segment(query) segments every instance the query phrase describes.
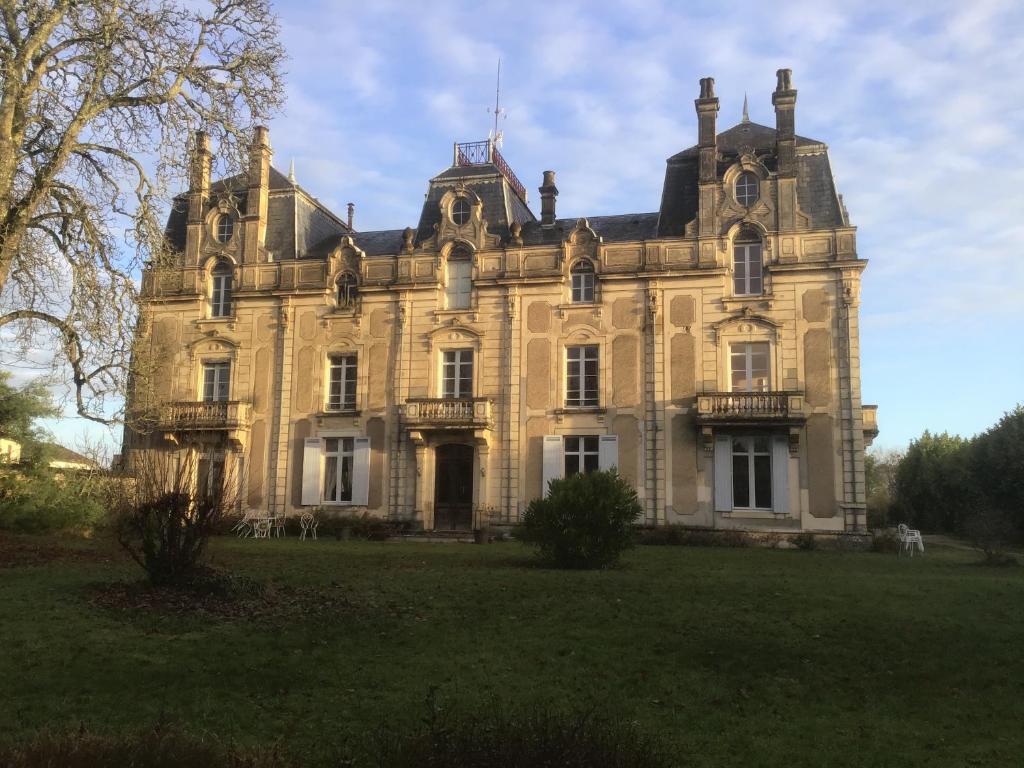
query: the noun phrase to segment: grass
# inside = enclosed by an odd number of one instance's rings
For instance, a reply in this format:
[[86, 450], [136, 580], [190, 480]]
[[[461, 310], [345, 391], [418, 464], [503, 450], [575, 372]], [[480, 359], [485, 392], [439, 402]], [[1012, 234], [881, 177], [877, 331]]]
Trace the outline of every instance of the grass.
[[362, 740], [384, 722], [408, 722], [422, 717], [429, 692], [468, 711], [503, 704], [601, 711], [637, 723], [642, 732], [659, 736], [686, 766], [1002, 766], [1016, 764], [1024, 750], [1024, 568], [976, 568], [973, 553], [930, 549], [926, 557], [909, 560], [881, 554], [666, 547], [643, 547], [628, 553], [621, 568], [606, 572], [559, 572], [532, 567], [527, 550], [515, 545], [219, 540], [212, 547], [215, 564], [269, 583], [276, 608], [247, 615], [113, 608], [95, 604], [96, 584], [135, 579], [142, 573], [98, 542], [64, 542], [56, 559], [26, 557], [0, 570], [0, 742], [27, 738], [38, 730], [85, 727], [102, 733], [145, 728], [166, 720], [194, 733], [259, 747], [276, 745], [305, 764], [328, 764], [339, 747]]

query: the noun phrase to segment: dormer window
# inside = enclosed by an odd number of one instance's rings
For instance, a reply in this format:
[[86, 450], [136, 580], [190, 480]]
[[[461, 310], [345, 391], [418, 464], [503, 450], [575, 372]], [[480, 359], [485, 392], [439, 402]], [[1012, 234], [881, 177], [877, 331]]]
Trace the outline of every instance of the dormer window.
[[748, 172], [743, 172], [737, 179], [735, 183], [735, 193], [737, 202], [744, 207], [750, 207], [759, 199], [759, 179], [754, 173]]
[[465, 309], [470, 307], [472, 283], [472, 255], [469, 249], [463, 245], [455, 245], [449, 253], [446, 265], [446, 309]]
[[748, 230], [743, 230], [734, 242], [734, 260], [733, 267], [734, 295], [738, 296], [761, 295], [763, 290], [762, 245], [759, 237], [754, 233]]
[[232, 313], [232, 295], [233, 269], [231, 264], [225, 261], [219, 261], [211, 272], [210, 317], [230, 317]]
[[233, 235], [234, 222], [232, 217], [228, 214], [221, 214], [218, 218], [215, 225], [215, 236], [218, 242], [225, 244], [229, 242]]
[[468, 201], [464, 198], [460, 197], [453, 202], [451, 209], [451, 216], [452, 220], [456, 226], [462, 226], [470, 220], [471, 211], [471, 207]]
[[337, 306], [340, 308], [349, 308], [354, 307], [358, 296], [358, 285], [356, 277], [353, 274], [346, 272], [339, 277], [337, 283]]
[[571, 270], [571, 297], [572, 303], [593, 303], [595, 299], [595, 278], [594, 267], [590, 261], [583, 259], [576, 263]]

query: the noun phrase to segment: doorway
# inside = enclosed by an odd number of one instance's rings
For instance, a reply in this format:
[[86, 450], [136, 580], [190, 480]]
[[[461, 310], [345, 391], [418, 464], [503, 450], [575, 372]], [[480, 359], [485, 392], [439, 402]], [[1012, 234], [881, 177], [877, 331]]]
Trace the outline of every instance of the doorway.
[[437, 447], [435, 451], [435, 466], [434, 530], [468, 530], [472, 529], [473, 477], [474, 451], [473, 446], [457, 444], [445, 444]]

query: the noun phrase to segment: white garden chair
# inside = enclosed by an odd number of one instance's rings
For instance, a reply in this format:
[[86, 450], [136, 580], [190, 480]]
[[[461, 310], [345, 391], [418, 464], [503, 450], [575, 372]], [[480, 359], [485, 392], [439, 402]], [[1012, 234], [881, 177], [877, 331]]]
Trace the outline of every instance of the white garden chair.
[[243, 514], [242, 518], [238, 521], [232, 529], [232, 531], [237, 533], [238, 537], [243, 538], [253, 535], [254, 531], [253, 524], [260, 516], [259, 511], [254, 509], [247, 509]]
[[272, 520], [269, 518], [261, 518], [255, 519], [252, 524], [254, 538], [260, 538], [269, 539], [272, 526]]
[[314, 513], [308, 512], [303, 512], [300, 518], [300, 523], [301, 529], [300, 540], [305, 540], [309, 533], [315, 541], [317, 538], [317, 533], [318, 521]]
[[279, 537], [286, 535], [285, 522], [285, 514], [279, 514], [272, 517], [273, 531], [274, 536]]
[[911, 529], [904, 523], [898, 524], [898, 536], [900, 544], [898, 554], [899, 555], [905, 550], [909, 552], [910, 557], [913, 557], [914, 551], [917, 548], [923, 555], [924, 551], [924, 545], [922, 536], [920, 531], [916, 529]]

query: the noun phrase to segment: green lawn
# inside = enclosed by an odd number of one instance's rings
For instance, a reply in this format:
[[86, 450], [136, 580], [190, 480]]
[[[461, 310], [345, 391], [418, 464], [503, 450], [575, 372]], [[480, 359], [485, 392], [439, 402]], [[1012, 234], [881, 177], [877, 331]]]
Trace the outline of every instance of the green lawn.
[[936, 550], [910, 561], [881, 554], [666, 547], [639, 548], [628, 554], [622, 568], [608, 572], [560, 572], [531, 567], [527, 551], [517, 545], [300, 542], [218, 539], [212, 551], [218, 564], [276, 585], [278, 601], [296, 591], [302, 610], [285, 608], [249, 618], [105, 609], [91, 603], [96, 584], [139, 577], [134, 566], [117, 557], [90, 558], [98, 544], [78, 543], [76, 557], [0, 569], [0, 740], [22, 737], [41, 727], [136, 728], [169, 718], [190, 730], [253, 745], [277, 743], [306, 761], [323, 761], [344, 738], [359, 738], [386, 720], [421, 718], [429, 689], [436, 687], [442, 699], [472, 708], [494, 701], [597, 709], [613, 713], [664, 739], [688, 766], [1007, 766], [1020, 764], [1024, 743], [1024, 568], [988, 569], [972, 565], [972, 553]]

